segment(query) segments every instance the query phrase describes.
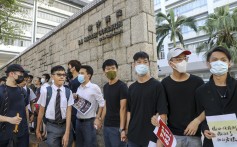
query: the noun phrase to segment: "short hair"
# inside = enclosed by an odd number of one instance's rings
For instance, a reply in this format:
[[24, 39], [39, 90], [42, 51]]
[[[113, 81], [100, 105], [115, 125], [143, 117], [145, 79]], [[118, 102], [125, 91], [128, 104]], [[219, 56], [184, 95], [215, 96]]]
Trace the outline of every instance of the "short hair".
[[215, 47], [208, 52], [206, 58], [207, 63], [210, 59], [211, 55], [215, 52], [221, 52], [225, 54], [229, 60], [230, 62], [231, 58], [231, 55], [229, 51], [224, 47], [220, 46], [216, 46], [218, 47]]
[[68, 62], [68, 65], [71, 65], [71, 67], [75, 67], [75, 68], [78, 73], [81, 67], [81, 65], [80, 61], [76, 60], [72, 60]]
[[90, 74], [91, 75], [90, 80], [92, 78], [93, 74], [93, 68], [91, 66], [87, 65], [83, 65], [82, 64], [81, 69], [86, 69], [87, 74]]
[[45, 76], [46, 79], [44, 79], [48, 82], [50, 78], [50, 75], [46, 73], [41, 76]]
[[5, 83], [7, 78], [8, 77], [4, 76], [0, 78], [0, 82], [4, 81]]
[[28, 78], [33, 79], [33, 75], [28, 75]]
[[40, 84], [42, 84], [41, 81], [41, 77], [37, 77], [38, 81], [39, 79]]
[[113, 59], [109, 59], [105, 60], [102, 66], [103, 72], [105, 70], [106, 66], [111, 66], [115, 65], [117, 69], [118, 67], [118, 66], [117, 62]]
[[53, 74], [57, 71], [65, 71], [65, 68], [62, 66], [58, 65], [53, 67], [52, 66], [51, 73], [52, 74]]
[[133, 57], [134, 61], [136, 61], [140, 58], [145, 59], [147, 58], [149, 62], [149, 56], [146, 52], [142, 51], [135, 53], [135, 55]]

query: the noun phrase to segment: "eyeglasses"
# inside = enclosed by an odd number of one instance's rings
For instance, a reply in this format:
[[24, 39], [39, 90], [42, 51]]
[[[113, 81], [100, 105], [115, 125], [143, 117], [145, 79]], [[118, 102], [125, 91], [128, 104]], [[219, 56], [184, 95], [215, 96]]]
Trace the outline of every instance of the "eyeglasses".
[[180, 62], [184, 61], [182, 60], [188, 61], [189, 57], [185, 57], [181, 58], [172, 58], [172, 61]]
[[66, 77], [66, 74], [65, 74], [56, 73], [52, 75], [57, 75], [59, 77]]

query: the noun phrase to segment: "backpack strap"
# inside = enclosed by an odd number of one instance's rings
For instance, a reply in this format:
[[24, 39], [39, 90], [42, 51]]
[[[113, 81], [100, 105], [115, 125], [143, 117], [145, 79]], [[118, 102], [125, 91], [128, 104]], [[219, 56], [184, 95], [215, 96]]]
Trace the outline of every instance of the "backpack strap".
[[49, 86], [47, 88], [46, 86], [47, 95], [46, 99], [45, 110], [43, 118], [43, 122], [46, 124], [47, 123], [47, 119], [46, 119], [45, 115], [47, 108], [47, 107], [52, 96], [52, 88], [53, 87]]

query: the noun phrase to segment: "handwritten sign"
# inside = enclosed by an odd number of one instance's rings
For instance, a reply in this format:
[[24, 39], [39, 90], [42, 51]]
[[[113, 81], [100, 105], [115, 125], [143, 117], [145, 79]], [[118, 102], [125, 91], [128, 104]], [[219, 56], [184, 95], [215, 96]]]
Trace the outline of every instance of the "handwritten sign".
[[236, 147], [237, 145], [237, 122], [236, 115], [234, 114], [230, 114], [226, 115], [208, 116], [206, 117], [209, 128], [211, 132], [215, 133], [216, 137], [212, 138], [212, 139], [214, 146], [215, 147], [222, 147], [226, 146], [231, 147]]
[[177, 143], [175, 138], [170, 130], [167, 126], [162, 120], [160, 117], [160, 116], [158, 117], [159, 127], [156, 127], [154, 131], [154, 132], [156, 135], [158, 137], [165, 147], [175, 147]]

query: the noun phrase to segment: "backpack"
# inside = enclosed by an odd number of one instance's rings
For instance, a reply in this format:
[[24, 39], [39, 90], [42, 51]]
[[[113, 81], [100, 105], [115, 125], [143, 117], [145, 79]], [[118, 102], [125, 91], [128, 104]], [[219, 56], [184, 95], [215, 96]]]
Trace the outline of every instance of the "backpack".
[[[45, 109], [43, 119], [43, 121], [46, 125], [47, 121], [47, 117], [46, 119], [45, 114], [46, 113], [47, 107], [52, 96], [52, 88], [53, 87], [49, 86], [47, 88], [46, 86], [47, 92], [46, 102]], [[71, 92], [69, 91], [71, 90], [65, 87], [65, 94], [67, 99], [67, 103], [68, 102], [70, 95]]]

